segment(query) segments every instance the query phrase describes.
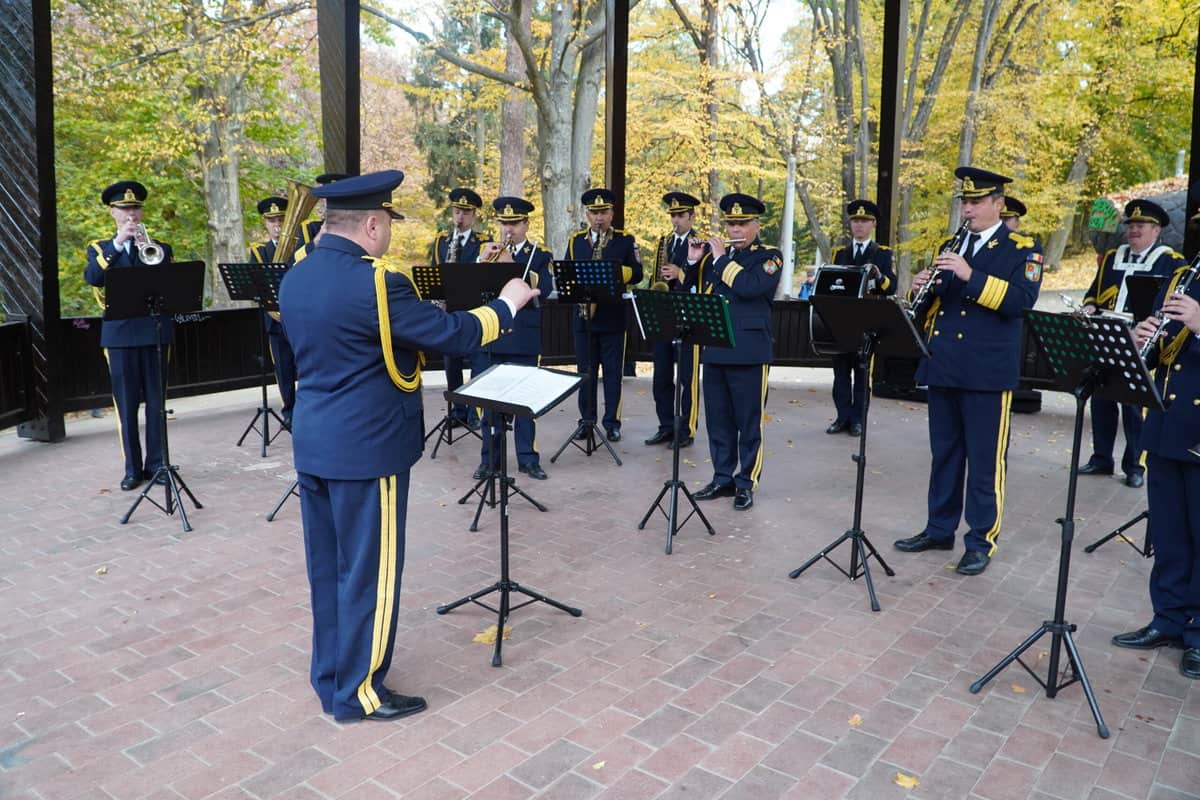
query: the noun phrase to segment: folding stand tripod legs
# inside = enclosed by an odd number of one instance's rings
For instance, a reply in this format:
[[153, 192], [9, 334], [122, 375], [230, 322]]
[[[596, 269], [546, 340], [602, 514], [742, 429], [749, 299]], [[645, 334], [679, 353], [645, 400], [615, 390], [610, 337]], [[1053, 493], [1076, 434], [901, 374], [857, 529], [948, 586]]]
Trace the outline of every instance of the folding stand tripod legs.
[[[1149, 534], [1149, 513], [1147, 509], [1096, 541], [1084, 548], [1084, 552], [1091, 553], [1104, 544], [1118, 536], [1136, 551], [1145, 558], [1153, 557], [1153, 547]], [[1145, 519], [1147, 524], [1142, 544], [1140, 548], [1128, 537], [1123, 532]]]
[[[557, 459], [568, 446], [573, 444], [587, 456], [599, 450], [601, 445], [607, 449], [618, 466], [622, 465], [622, 461], [604, 436], [600, 434], [596, 421], [583, 419], [551, 458], [549, 463], [555, 463]], [[598, 412], [599, 352], [595, 344], [594, 333], [591, 327], [591, 321], [587, 320], [586, 340], [589, 363], [584, 385], [579, 391], [588, 391], [591, 397], [596, 397], [596, 402], [592, 405], [593, 417]]]
[[[267, 454], [267, 447], [284, 430], [290, 430], [284, 420], [270, 407], [268, 397], [268, 387], [269, 383], [267, 366], [268, 354], [267, 336], [264, 326], [260, 325], [261, 393], [261, 404], [256, 413], [237, 441], [236, 446], [241, 446], [251, 430], [258, 429], [261, 434], [261, 456], [265, 458]], [[278, 423], [278, 429], [273, 436], [270, 432], [270, 420], [273, 416]], [[259, 430], [257, 426], [261, 417], [263, 426]]]
[[[866, 386], [862, 415], [862, 431], [859, 437], [859, 452], [851, 457], [857, 463], [854, 509], [852, 527], [799, 567], [789, 573], [789, 578], [794, 579], [820, 560], [825, 559], [852, 581], [860, 577], [865, 579], [872, 611], [878, 612], [881, 608], [877, 598], [869, 567], [869, 558], [874, 557], [890, 578], [896, 574], [879, 554], [862, 529], [861, 524], [864, 493], [866, 464], [866, 444], [870, 405], [870, 389]], [[849, 570], [845, 569], [828, 557], [831, 552], [836, 549], [845, 541], [851, 541], [851, 553]], [[874, 336], [868, 332], [865, 336], [859, 358], [869, 372], [871, 354], [874, 344]]]
[[[501, 482], [505, 488], [505, 495], [517, 494], [542, 512], [546, 512], [547, 508], [516, 485], [514, 477], [502, 476], [496, 466], [497, 448], [506, 446], [507, 436], [496, 432], [496, 426], [491, 425], [492, 441], [489, 451], [489, 461], [487, 474], [476, 482], [472, 488], [457, 501], [461, 505], [465, 505], [472, 496], [478, 494], [479, 500], [473, 520], [469, 530], [473, 532], [478, 531], [479, 521], [484, 505], [494, 509], [500, 502], [496, 498], [497, 482]], [[498, 424], [507, 424], [505, 416], [501, 415]]]
[[286, 502], [292, 496], [299, 497], [298, 486], [298, 480], [295, 480], [283, 495], [274, 508], [266, 517], [267, 522], [273, 521], [277, 514]]
[[464, 424], [466, 431], [455, 437], [454, 432], [454, 427], [461, 423], [453, 417], [453, 404], [447, 400], [446, 414], [425, 436], [425, 444], [431, 437], [436, 436], [436, 442], [430, 456], [432, 460], [436, 458], [438, 449], [442, 443], [450, 445], [468, 436], [473, 435], [481, 439], [479, 432]]

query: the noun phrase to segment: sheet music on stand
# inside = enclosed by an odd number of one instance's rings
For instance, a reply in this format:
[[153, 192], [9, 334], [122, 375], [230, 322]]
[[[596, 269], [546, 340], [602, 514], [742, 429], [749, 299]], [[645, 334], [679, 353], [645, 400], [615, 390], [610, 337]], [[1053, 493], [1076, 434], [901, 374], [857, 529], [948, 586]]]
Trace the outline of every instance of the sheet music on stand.
[[458, 389], [447, 393], [448, 399], [519, 416], [537, 418], [553, 408], [572, 393], [583, 380], [578, 374], [537, 367], [513, 364], [496, 364], [474, 377]]

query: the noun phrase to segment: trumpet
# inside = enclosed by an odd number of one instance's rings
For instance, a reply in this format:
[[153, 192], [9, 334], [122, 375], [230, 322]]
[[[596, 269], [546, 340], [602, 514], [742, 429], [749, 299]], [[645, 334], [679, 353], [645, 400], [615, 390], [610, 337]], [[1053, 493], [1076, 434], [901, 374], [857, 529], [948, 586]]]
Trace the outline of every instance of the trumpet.
[[[931, 274], [928, 281], [920, 287], [909, 302], [906, 309], [911, 317], [915, 319], [923, 306], [930, 290], [935, 281], [938, 270], [936, 266], [931, 265]], [[964, 220], [952, 238], [939, 251], [938, 255], [950, 252], [957, 252], [962, 245], [969, 231], [968, 226], [968, 221]]]
[[153, 266], [161, 263], [165, 257], [165, 251], [149, 237], [144, 224], [138, 223], [135, 230], [134, 243], [138, 251], [139, 258], [144, 264]]
[[498, 261], [503, 254], [508, 253], [511, 257], [516, 255], [512, 236], [507, 235], [501, 247], [493, 252], [487, 257], [482, 260], [486, 263], [490, 263]]
[[[1140, 352], [1141, 358], [1145, 361], [1153, 351], [1154, 347], [1165, 333], [1167, 321], [1161, 307], [1155, 311], [1154, 315], [1158, 322], [1158, 326], [1153, 333], [1144, 343]], [[1187, 268], [1187, 272], [1177, 281], [1171, 296], [1182, 296], [1187, 294], [1190, 285], [1200, 270], [1200, 254], [1198, 254]]]

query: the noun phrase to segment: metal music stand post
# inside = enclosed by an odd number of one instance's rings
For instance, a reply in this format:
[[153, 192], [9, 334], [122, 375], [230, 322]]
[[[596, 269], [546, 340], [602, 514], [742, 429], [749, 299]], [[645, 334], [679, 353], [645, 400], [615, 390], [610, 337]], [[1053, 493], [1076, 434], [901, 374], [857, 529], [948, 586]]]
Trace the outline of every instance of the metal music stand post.
[[[511, 580], [509, 570], [509, 519], [508, 500], [512, 487], [507, 471], [507, 430], [514, 415], [536, 418], [548, 412], [578, 388], [581, 380], [577, 375], [523, 365], [497, 364], [482, 372], [457, 390], [448, 394], [451, 399], [477, 406], [492, 415], [499, 435], [493, 453], [499, 448], [500, 564], [500, 579], [490, 585], [436, 609], [438, 615], [443, 615], [467, 603], [474, 603], [497, 614], [496, 635], [492, 666], [500, 667], [505, 624], [511, 612], [535, 602], [543, 602], [576, 617], [583, 615], [581, 610], [564, 604]], [[500, 593], [498, 608], [487, 605], [480, 599], [494, 592]], [[509, 596], [515, 592], [529, 598], [513, 607]]]
[[[125, 525], [144, 498], [170, 516], [178, 509], [184, 532], [192, 530], [183, 505], [181, 492], [187, 495], [197, 509], [202, 507], [180, 476], [178, 467], [170, 462], [166, 408], [167, 374], [161, 340], [163, 317], [171, 315], [195, 312], [202, 308], [205, 265], [202, 261], [174, 262], [161, 266], [141, 266], [108, 270], [106, 274], [104, 320], [118, 320], [149, 316], [155, 319], [156, 339], [156, 357], [161, 370], [161, 465], [119, 521]], [[164, 504], [160, 504], [148, 495], [158, 483], [164, 484], [165, 494]]]
[[[857, 352], [860, 364], [868, 373], [873, 355], [912, 359], [928, 357], [929, 353], [908, 313], [894, 298], [859, 298], [831, 296], [813, 296], [810, 301], [829, 329], [838, 345], [846, 352]], [[799, 567], [789, 573], [789, 578], [794, 579], [823, 558], [853, 581], [860, 577], [865, 578], [871, 609], [877, 613], [880, 609], [869, 567], [869, 558], [874, 557], [890, 578], [895, 574], [871, 543], [862, 529], [862, 511], [866, 474], [866, 450], [871, 394], [869, 387], [864, 396], [858, 454], [851, 455], [856, 464], [856, 484], [852, 527]], [[829, 554], [847, 540], [851, 545], [849, 570], [829, 558]]]
[[[284, 263], [243, 262], [239, 263], [218, 263], [218, 269], [231, 300], [256, 302], [263, 312], [278, 312], [278, 286], [290, 266]], [[282, 431], [289, 430], [288, 426], [269, 404], [268, 396], [269, 374], [267, 366], [269, 359], [266, 326], [260, 319], [260, 366], [261, 406], [236, 442], [239, 448], [251, 430], [258, 430], [261, 435], [261, 456], [266, 458], [267, 448]], [[273, 416], [278, 423], [278, 429], [273, 436], [270, 432], [270, 420]], [[261, 429], [257, 427], [260, 417], [263, 422]]]
[[[1072, 636], [1077, 626], [1064, 620], [1071, 550], [1074, 536], [1074, 512], [1084, 413], [1088, 399], [1094, 394], [1120, 403], [1162, 410], [1161, 397], [1124, 320], [1084, 319], [1072, 314], [1053, 314], [1030, 310], [1024, 313], [1054, 371], [1057, 384], [1052, 389], [1071, 393], [1076, 399], [1076, 408], [1066, 507], [1063, 517], [1057, 520], [1061, 528], [1061, 543], [1054, 618], [1043, 622], [1039, 628], [971, 686], [970, 691], [975, 694], [1013, 661], [1017, 661], [1046, 691], [1047, 697], [1054, 698], [1059, 690], [1076, 682], [1080, 683], [1096, 723], [1099, 737], [1108, 739], [1109, 731], [1104, 721]], [[1052, 637], [1047, 678], [1043, 680], [1019, 657], [1048, 632]], [[1059, 674], [1060, 654], [1064, 646], [1068, 655], [1072, 676], [1063, 681]]]
[[[613, 304], [623, 302], [624, 286], [621, 262], [614, 260], [563, 260], [553, 262], [556, 289], [561, 302], [588, 304]], [[587, 456], [599, 450], [603, 444], [619, 467], [622, 463], [614, 449], [599, 431], [596, 419], [583, 419], [550, 460], [553, 464], [569, 444], [573, 444]], [[598, 382], [600, 365], [592, 318], [589, 314], [585, 319], [587, 357], [589, 366], [581, 391], [589, 391], [589, 397], [596, 396], [596, 402], [593, 406], [593, 416], [598, 416], [599, 404]]]
[[[729, 348], [734, 346], [734, 337], [728, 311], [728, 301], [722, 295], [635, 290], [634, 308], [644, 339], [670, 341], [675, 355], [675, 380], [673, 428], [674, 442], [679, 440], [682, 427], [682, 384], [680, 372], [685, 347], [698, 345]], [[642, 531], [655, 509], [667, 518], [666, 554], [672, 554], [673, 537], [694, 514], [703, 522], [710, 536], [716, 532], [700, 509], [686, 485], [679, 478], [680, 447], [672, 447], [672, 473], [637, 526]], [[680, 490], [693, 509], [682, 521], [678, 520]], [[661, 503], [669, 491], [667, 510], [663, 511]]]

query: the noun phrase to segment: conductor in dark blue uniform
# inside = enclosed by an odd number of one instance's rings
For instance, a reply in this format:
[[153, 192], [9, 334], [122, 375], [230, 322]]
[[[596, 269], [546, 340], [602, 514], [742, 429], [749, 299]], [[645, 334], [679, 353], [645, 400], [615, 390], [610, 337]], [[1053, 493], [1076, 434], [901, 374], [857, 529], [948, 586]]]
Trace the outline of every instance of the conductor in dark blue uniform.
[[[435, 266], [447, 263], [475, 262], [478, 258], [482, 241], [478, 233], [474, 230], [483, 202], [476, 192], [468, 188], [459, 187], [451, 190], [448, 195], [452, 226], [448, 231], [439, 232], [435, 238], [431, 252], [431, 264]], [[444, 355], [443, 360], [448, 390], [457, 390], [463, 383], [463, 368], [469, 364], [467, 358]], [[461, 404], [454, 404], [451, 423], [474, 429], [478, 428], [479, 422], [476, 410]]]
[[328, 201], [322, 236], [310, 255], [290, 269], [280, 287], [282, 323], [295, 352], [300, 376], [293, 425], [295, 467], [298, 475], [314, 630], [310, 678], [324, 711], [343, 721], [360, 719], [389, 720], [425, 709], [425, 700], [394, 693], [384, 683], [393, 652], [405, 542], [405, 521], [410, 469], [423, 452], [422, 349], [461, 354], [491, 342], [513, 326], [513, 315], [537, 293], [518, 280], [509, 281], [497, 300], [473, 310], [449, 314], [422, 300], [409, 277], [374, 260], [386, 254], [391, 240], [392, 194], [404, 175], [393, 170], [348, 178], [313, 191]]
[[929, 358], [920, 361], [916, 381], [928, 386], [928, 421], [932, 459], [928, 493], [928, 517], [925, 529], [914, 536], [894, 542], [897, 549], [907, 552], [953, 549], [956, 530], [964, 512], [968, 530], [964, 536], [965, 552], [955, 569], [962, 575], [983, 573], [996, 549], [1004, 506], [1012, 392], [1018, 385], [1024, 311], [1034, 306], [1041, 283], [1043, 258], [1033, 239], [1008, 229], [1001, 221], [1005, 185], [1012, 179], [970, 166], [954, 170], [961, 183], [962, 215], [970, 231], [958, 250], [939, 253], [934, 262], [934, 273], [927, 269], [913, 277], [914, 291], [932, 279], [932, 303], [925, 314]]
[[[851, 234], [849, 246], [835, 248], [831, 260], [831, 264], [863, 267], [872, 266], [867, 277], [872, 294], [889, 295], [896, 293], [896, 278], [892, 265], [892, 253], [888, 247], [880, 245], [873, 239], [878, 217], [878, 207], [873, 201], [858, 199], [848, 204], [846, 208]], [[834, 421], [826, 430], [827, 435], [847, 431], [854, 436], [861, 435], [864, 400], [869, 386], [867, 371], [860, 365], [858, 353], [837, 353], [832, 356], [834, 374], [832, 392], [837, 415]]]
[[[1083, 310], [1091, 315], [1106, 311], [1126, 312], [1127, 291], [1126, 278], [1131, 275], [1155, 275], [1165, 279], [1187, 262], [1183, 256], [1162, 243], [1159, 238], [1163, 227], [1169, 224], [1169, 216], [1161, 206], [1147, 200], [1133, 200], [1124, 207], [1124, 217], [1127, 233], [1127, 243], [1107, 252], [1083, 301]], [[1113, 455], [1119, 418], [1124, 432], [1125, 446], [1121, 462], [1126, 485], [1137, 488], [1144, 484], [1144, 469], [1140, 439], [1143, 421], [1143, 408], [1125, 405], [1093, 395], [1090, 400], [1093, 452], [1087, 463], [1079, 468], [1080, 475], [1112, 475], [1115, 467]]]
[[[480, 260], [502, 263], [517, 263], [526, 266], [526, 282], [546, 296], [553, 290], [552, 254], [528, 239], [529, 216], [535, 209], [534, 204], [520, 197], [502, 196], [495, 199], [492, 204], [500, 231], [500, 241], [489, 242], [481, 248]], [[471, 359], [472, 374], [478, 374], [493, 364], [506, 363], [533, 366], [539, 366], [541, 350], [541, 305], [534, 302], [517, 313], [511, 332], [472, 354]], [[537, 480], [547, 479], [536, 446], [536, 423], [531, 417], [517, 416], [514, 421], [514, 438], [519, 471]], [[493, 436], [487, 414], [482, 423], [481, 463], [475, 474], [475, 480], [482, 479], [493, 466]]]
[[[1155, 559], [1148, 583], [1154, 616], [1146, 627], [1112, 637], [1115, 645], [1137, 649], [1150, 649], [1165, 646], [1184, 647], [1179, 669], [1187, 678], [1200, 679], [1200, 337], [1200, 280], [1193, 278], [1183, 293], [1175, 291], [1187, 279], [1189, 268], [1180, 268], [1157, 300], [1167, 327], [1147, 358], [1149, 363], [1156, 366], [1155, 377], [1166, 410], [1148, 409], [1141, 440], [1147, 454], [1150, 533]], [[1135, 338], [1140, 348], [1158, 327], [1160, 322], [1153, 316], [1135, 327]]]
[[[686, 281], [689, 241], [696, 235], [693, 229], [696, 208], [701, 202], [691, 194], [675, 191], [663, 195], [673, 230], [659, 239], [655, 252], [654, 267], [658, 274], [651, 276], [653, 286], [662, 281], [670, 292], [696, 292], [695, 283]], [[656, 433], [644, 441], [646, 445], [672, 443], [674, 436], [674, 413], [676, 360], [675, 349], [670, 341], [653, 341], [653, 380], [652, 387], [658, 426]], [[684, 347], [683, 357], [678, 367], [681, 390], [681, 410], [682, 422], [680, 448], [692, 445], [697, 428], [699, 407], [699, 346]]]
[[[628, 312], [627, 302], [582, 305], [574, 326], [577, 370], [586, 377], [578, 395], [580, 423], [597, 421], [597, 383], [591, 380], [593, 365], [598, 363], [603, 382], [605, 407], [602, 423], [609, 441], [619, 441], [621, 437], [621, 390]], [[614, 260], [622, 265], [622, 279], [626, 288], [643, 280], [643, 269], [635, 238], [629, 233], [612, 227], [615, 197], [607, 188], [594, 188], [584, 192], [580, 200], [586, 211], [588, 226], [572, 235], [567, 244], [566, 260]], [[592, 348], [588, 347], [588, 315], [593, 336]]]
[[[782, 254], [778, 249], [761, 244], [759, 216], [766, 212], [764, 204], [752, 196], [736, 193], [724, 196], [719, 203], [732, 250], [721, 237], [711, 237], [698, 266], [703, 276], [703, 290], [726, 297], [735, 341], [734, 348], [705, 347], [701, 354], [706, 427], [714, 476], [711, 482], [693, 495], [698, 501], [734, 495], [734, 509], [747, 511], [753, 504], [753, 492], [757, 487], [763, 463], [763, 412], [766, 398], [768, 370], [774, 354], [771, 327], [772, 302], [781, 276]], [[688, 256], [693, 262], [701, 253], [693, 247]]]
[[[165, 361], [166, 347], [173, 340], [173, 324], [169, 318], [163, 318], [160, 339], [153, 318], [147, 316], [102, 322], [101, 343], [108, 363], [124, 459], [124, 476], [120, 483], [121, 490], [132, 490], [151, 477], [162, 466], [162, 391], [166, 364], [158, 361], [155, 345], [161, 341]], [[103, 288], [107, 269], [149, 265], [142, 258], [148, 237], [142, 224], [144, 204], [148, 195], [147, 188], [137, 181], [120, 181], [105, 188], [100, 196], [117, 225], [113, 238], [91, 241], [87, 248], [86, 283]], [[143, 402], [146, 408], [146, 444], [143, 452], [139, 433], [138, 408]], [[162, 251], [159, 263], [168, 264], [172, 259], [172, 249], [167, 243], [152, 241]]]
[[[278, 312], [264, 312], [263, 317], [269, 338], [270, 351], [282, 404], [281, 412], [284, 423], [290, 426], [295, 399], [296, 370], [294, 355], [280, 325]], [[268, 237], [267, 241], [251, 245], [250, 254], [252, 262], [263, 264], [273, 262], [280, 232], [288, 205], [288, 199], [280, 197], [267, 197], [257, 203], [257, 209]], [[285, 259], [284, 264], [292, 258], [290, 253]]]

